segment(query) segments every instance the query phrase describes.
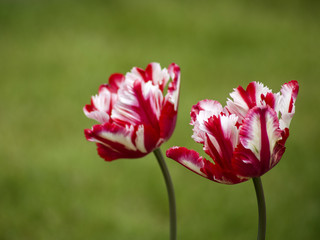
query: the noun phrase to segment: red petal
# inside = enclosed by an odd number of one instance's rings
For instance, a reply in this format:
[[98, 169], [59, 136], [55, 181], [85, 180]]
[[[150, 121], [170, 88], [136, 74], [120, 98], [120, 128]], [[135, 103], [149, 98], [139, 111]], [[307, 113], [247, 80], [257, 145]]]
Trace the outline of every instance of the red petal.
[[209, 161], [198, 155], [200, 154], [193, 150], [190, 150], [184, 147], [172, 147], [166, 151], [166, 156], [176, 161], [185, 167], [194, 172], [204, 177], [208, 178], [208, 175], [203, 172], [203, 168], [205, 165], [204, 161]]
[[[106, 85], [111, 92], [116, 93], [117, 93], [118, 90], [122, 84], [125, 80], [125, 76], [124, 75], [119, 73], [114, 73], [116, 74], [112, 74], [109, 78], [109, 83], [110, 84]], [[101, 88], [103, 85], [100, 87]]]
[[160, 124], [160, 137], [166, 141], [170, 138], [175, 128], [176, 124], [177, 115], [177, 111], [174, 110], [174, 106], [172, 103], [168, 102], [166, 102], [164, 106], [162, 108], [159, 124]]
[[249, 179], [244, 178], [240, 178], [236, 176], [235, 172], [230, 169], [222, 169], [217, 165], [215, 165], [211, 162], [200, 156], [196, 151], [192, 150], [182, 147], [173, 147], [168, 149], [166, 153], [167, 157], [171, 158], [190, 170], [200, 175], [213, 181], [225, 184], [236, 184], [247, 180]]

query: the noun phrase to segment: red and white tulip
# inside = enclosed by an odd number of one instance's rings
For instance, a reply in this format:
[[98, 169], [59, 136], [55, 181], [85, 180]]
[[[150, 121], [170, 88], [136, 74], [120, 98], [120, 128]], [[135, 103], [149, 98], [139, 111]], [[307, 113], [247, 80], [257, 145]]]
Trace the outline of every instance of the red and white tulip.
[[167, 156], [178, 162], [192, 171], [204, 177], [217, 182], [227, 184], [234, 184], [242, 182], [252, 178], [260, 177], [276, 165], [280, 160], [285, 150], [285, 143], [289, 135], [289, 126], [292, 118], [295, 112], [295, 103], [299, 88], [298, 82], [294, 80], [283, 85], [279, 93], [274, 93], [262, 84], [257, 82], [251, 82], [245, 90], [240, 86], [233, 91], [230, 95], [232, 99], [228, 99], [227, 105], [223, 108], [219, 102], [211, 100], [202, 100], [192, 107], [191, 114], [191, 125], [193, 125], [193, 133], [192, 138], [197, 142], [203, 144], [203, 148], [213, 161], [210, 161], [200, 156], [196, 151], [188, 149], [184, 147], [173, 147], [167, 150]]
[[[88, 141], [96, 142], [99, 155], [107, 161], [110, 161], [121, 158], [136, 158], [144, 156], [160, 146], [164, 142], [168, 140], [172, 134], [176, 123], [180, 82], [180, 70], [179, 66], [173, 63], [167, 68], [161, 69], [160, 64], [156, 63], [150, 63], [145, 70], [135, 67], [130, 72], [125, 75], [119, 74], [114, 74], [110, 76], [108, 84], [101, 85], [97, 94], [91, 98], [91, 104], [86, 105], [83, 109], [86, 116], [99, 122], [90, 129], [85, 129], [85, 135]], [[167, 94], [163, 93], [168, 83]]]

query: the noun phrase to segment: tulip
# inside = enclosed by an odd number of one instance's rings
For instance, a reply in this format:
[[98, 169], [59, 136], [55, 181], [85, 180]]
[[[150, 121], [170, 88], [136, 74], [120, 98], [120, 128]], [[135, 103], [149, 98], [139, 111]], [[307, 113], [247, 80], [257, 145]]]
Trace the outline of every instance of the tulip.
[[202, 100], [192, 107], [191, 114], [191, 125], [193, 125], [193, 133], [192, 138], [197, 142], [202, 144], [204, 152], [211, 158], [211, 161], [201, 156], [196, 151], [188, 149], [184, 147], [171, 147], [166, 153], [169, 158], [171, 158], [190, 170], [208, 179], [219, 183], [228, 184], [237, 184], [248, 180], [252, 178], [258, 195], [258, 203], [260, 208], [260, 222], [259, 239], [264, 239], [265, 231], [265, 211], [263, 191], [260, 177], [274, 167], [280, 160], [285, 151], [285, 143], [289, 135], [289, 126], [292, 118], [295, 112], [295, 103], [299, 88], [298, 82], [294, 80], [283, 85], [279, 93], [273, 93], [269, 88], [258, 82], [251, 82], [245, 89], [240, 86], [233, 91], [230, 95], [232, 99], [228, 99], [226, 107], [223, 107], [219, 102], [212, 100]]
[[[85, 136], [87, 140], [96, 143], [98, 154], [106, 161], [111, 161], [123, 158], [139, 158], [148, 154], [153, 151], [159, 163], [165, 179], [169, 196], [171, 225], [171, 239], [175, 239], [176, 233], [176, 227], [175, 204], [173, 188], [169, 173], [160, 150], [160, 146], [170, 138], [174, 130], [177, 116], [180, 81], [180, 70], [179, 66], [173, 63], [166, 69], [161, 69], [160, 64], [156, 63], [150, 63], [144, 70], [135, 66], [130, 72], [125, 75], [116, 73], [111, 75], [109, 79], [109, 83], [101, 85], [97, 94], [91, 98], [91, 104], [86, 105], [83, 109], [86, 116], [100, 123], [89, 129], [85, 129]], [[163, 93], [167, 87], [167, 94]]]

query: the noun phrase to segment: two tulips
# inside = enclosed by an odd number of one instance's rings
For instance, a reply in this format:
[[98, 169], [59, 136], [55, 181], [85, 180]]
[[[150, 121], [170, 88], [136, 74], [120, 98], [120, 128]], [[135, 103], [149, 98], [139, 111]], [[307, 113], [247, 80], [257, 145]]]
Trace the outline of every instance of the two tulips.
[[[258, 240], [265, 239], [266, 223], [266, 212], [262, 185], [260, 177], [276, 165], [280, 160], [285, 151], [285, 144], [289, 134], [289, 126], [295, 111], [295, 103], [299, 88], [298, 82], [294, 80], [283, 85], [279, 93], [274, 93], [269, 88], [258, 82], [251, 82], [246, 89], [240, 86], [231, 93], [225, 108], [216, 100], [202, 100], [192, 107], [190, 115], [194, 141], [203, 145], [203, 149], [208, 157], [202, 157], [198, 152], [182, 147], [173, 147], [167, 150], [166, 155], [190, 170], [212, 181], [225, 184], [236, 184], [253, 179], [258, 201], [259, 219]], [[145, 70], [135, 67], [125, 75], [119, 74], [114, 74], [110, 76], [108, 84], [101, 85], [97, 94], [91, 98], [91, 104], [84, 106], [84, 112], [86, 116], [100, 123], [85, 131], [86, 140], [96, 143], [98, 154], [107, 161], [111, 161], [121, 158], [139, 158], [154, 152], [164, 176], [168, 192], [170, 211], [170, 240], [176, 239], [176, 216], [174, 192], [169, 172], [159, 147], [170, 138], [175, 128], [178, 108], [180, 83], [180, 67], [173, 63], [167, 68], [162, 69], [158, 63], [150, 63]]]

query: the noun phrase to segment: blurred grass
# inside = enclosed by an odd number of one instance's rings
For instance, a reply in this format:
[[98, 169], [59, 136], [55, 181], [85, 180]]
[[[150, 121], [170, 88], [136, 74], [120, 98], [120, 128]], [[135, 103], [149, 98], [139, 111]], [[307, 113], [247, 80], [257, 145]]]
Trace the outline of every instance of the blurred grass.
[[[88, 128], [94, 123], [84, 117], [82, 108], [96, 92], [99, 85], [106, 82], [110, 74], [116, 72], [126, 73], [134, 66], [144, 67], [151, 61], [159, 61], [164, 68], [174, 61], [182, 67], [182, 78], [179, 117], [175, 133], [168, 143], [162, 146], [163, 151], [174, 144], [201, 150], [191, 139], [192, 127], [188, 125], [191, 106], [200, 100], [206, 98], [219, 100], [223, 105], [233, 88], [241, 84], [245, 86], [251, 81], [260, 81], [277, 92], [283, 83], [296, 78], [301, 86], [286, 152], [279, 165], [263, 177], [268, 211], [267, 239], [315, 239], [320, 233], [318, 226], [320, 219], [319, 192], [317, 188], [319, 182], [319, 96], [320, 54], [318, 45], [320, 39], [318, 10], [320, 5], [313, 1], [269, 1], [261, 4], [251, 1], [141, 1], [74, 1], [0, 0], [0, 7], [0, 134], [0, 239], [8, 240], [23, 239], [131, 239], [168, 239], [168, 219], [166, 190], [159, 168], [152, 154], [142, 159], [132, 160], [121, 160], [108, 164], [97, 156], [94, 144], [86, 142], [83, 133], [83, 128]], [[251, 182], [233, 186], [220, 185], [203, 179], [168, 160], [169, 166], [175, 186], [178, 209], [178, 239], [256, 239], [257, 211], [254, 189]]]

